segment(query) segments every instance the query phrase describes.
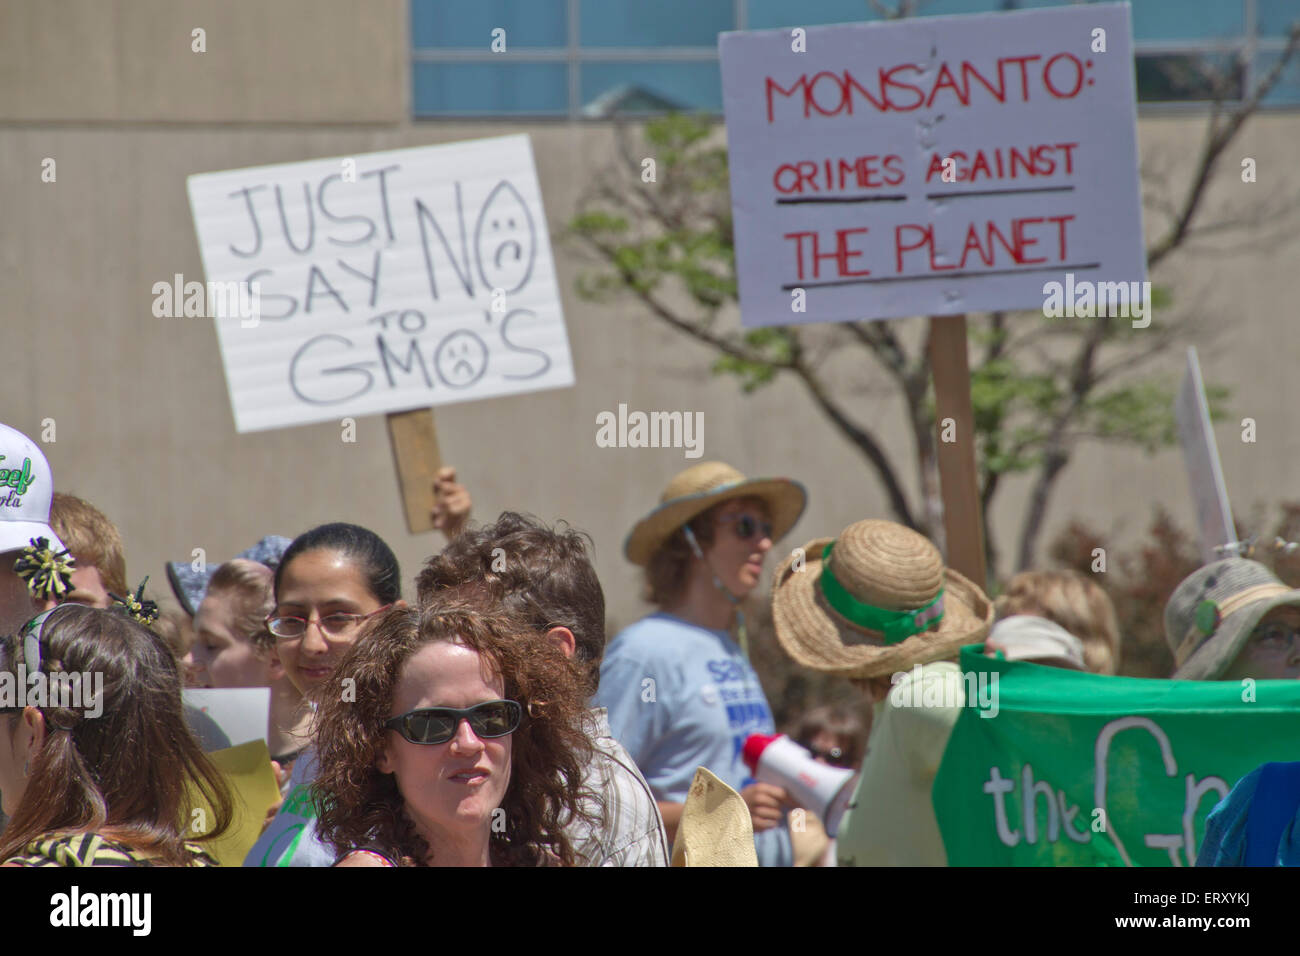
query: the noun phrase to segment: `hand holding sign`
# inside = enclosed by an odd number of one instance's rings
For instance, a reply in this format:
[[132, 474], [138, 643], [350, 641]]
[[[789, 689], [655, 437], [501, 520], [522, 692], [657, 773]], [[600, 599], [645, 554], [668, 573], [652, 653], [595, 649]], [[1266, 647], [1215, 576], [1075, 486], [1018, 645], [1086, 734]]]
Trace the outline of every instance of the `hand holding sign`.
[[463, 529], [468, 520], [472, 506], [472, 501], [467, 489], [456, 481], [455, 467], [445, 466], [438, 471], [434, 482], [435, 504], [433, 511], [433, 525], [449, 539], [456, 537]]

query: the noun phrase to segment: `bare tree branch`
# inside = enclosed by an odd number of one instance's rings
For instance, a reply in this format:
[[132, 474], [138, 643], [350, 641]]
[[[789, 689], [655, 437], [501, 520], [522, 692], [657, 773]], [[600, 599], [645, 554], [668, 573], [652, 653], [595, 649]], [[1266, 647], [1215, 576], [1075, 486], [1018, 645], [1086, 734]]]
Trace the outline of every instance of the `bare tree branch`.
[[1221, 98], [1216, 96], [1207, 130], [1207, 135], [1193, 179], [1173, 228], [1148, 251], [1148, 265], [1151, 269], [1183, 242], [1204, 195], [1209, 178], [1223, 150], [1230, 144], [1246, 121], [1257, 109], [1262, 100], [1276, 84], [1300, 43], [1300, 24], [1291, 28], [1287, 45], [1277, 62], [1265, 77], [1239, 106], [1228, 114], [1226, 122], [1220, 128]]
[[859, 449], [873, 466], [885, 487], [891, 510], [899, 522], [913, 528], [918, 527], [893, 467], [883, 449], [873, 435], [853, 422], [830, 396], [817, 376], [803, 363], [800, 350], [797, 345], [792, 358], [792, 371], [801, 380], [816, 404], [823, 412]]

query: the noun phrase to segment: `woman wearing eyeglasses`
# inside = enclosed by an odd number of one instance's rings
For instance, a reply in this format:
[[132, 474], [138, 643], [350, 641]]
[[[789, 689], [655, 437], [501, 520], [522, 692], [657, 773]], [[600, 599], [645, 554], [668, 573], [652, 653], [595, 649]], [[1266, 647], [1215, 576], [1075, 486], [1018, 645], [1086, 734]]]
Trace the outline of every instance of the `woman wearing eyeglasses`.
[[752, 779], [741, 752], [749, 734], [775, 734], [772, 712], [744, 649], [744, 622], [738, 606], [758, 585], [767, 553], [795, 524], [807, 503], [803, 486], [789, 479], [747, 479], [730, 465], [708, 461], [682, 471], [667, 485], [659, 505], [635, 526], [623, 544], [626, 558], [646, 569], [647, 597], [659, 610], [625, 629], [612, 640], [603, 662], [595, 705], [607, 708], [612, 733], [632, 755], [656, 796], [668, 835], [673, 838], [695, 770], [703, 765], [743, 796], [750, 810], [760, 865], [789, 866], [794, 860], [784, 818], [790, 802], [784, 790]]
[[[400, 569], [393, 551], [375, 533], [355, 525], [333, 522], [303, 533], [287, 548], [274, 576], [275, 607], [267, 619], [267, 628], [275, 640], [272, 658], [281, 665], [288, 680], [312, 705], [319, 705], [319, 692], [363, 629], [368, 618], [393, 605], [400, 604]], [[295, 760], [284, 803], [245, 859], [244, 866], [330, 866], [335, 855], [318, 840], [309, 789], [317, 771], [314, 752], [310, 746]]]
[[557, 646], [502, 611], [455, 603], [434, 603], [422, 611], [396, 607], [380, 615], [347, 655], [323, 692], [317, 741], [321, 769], [315, 785], [319, 834], [340, 852], [339, 866], [447, 866], [572, 865], [575, 859], [563, 825], [581, 805], [582, 766], [591, 759], [591, 745], [582, 730], [583, 703], [576, 676]]

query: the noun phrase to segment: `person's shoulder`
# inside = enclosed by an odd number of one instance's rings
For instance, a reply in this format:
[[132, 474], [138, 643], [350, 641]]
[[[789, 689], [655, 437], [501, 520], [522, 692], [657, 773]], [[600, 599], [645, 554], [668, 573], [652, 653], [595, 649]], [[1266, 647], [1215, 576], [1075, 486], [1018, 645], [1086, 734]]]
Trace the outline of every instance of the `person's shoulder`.
[[[152, 865], [150, 860], [125, 844], [96, 833], [79, 833], [48, 836], [34, 840], [27, 845], [20, 854], [5, 861], [6, 864], [24, 867], [135, 867]], [[198, 845], [185, 844], [187, 851], [200, 853], [206, 862], [194, 865], [217, 865]]]
[[187, 842], [183, 845], [185, 849], [191, 856], [190, 866], [211, 867], [221, 866], [220, 864], [212, 854], [203, 845], [192, 842]]
[[1240, 866], [1244, 860], [1246, 849], [1249, 812], [1266, 764], [1249, 772], [1238, 781], [1218, 804], [1214, 806], [1206, 818], [1204, 836], [1196, 861], [1196, 866]]
[[317, 751], [314, 744], [309, 744], [298, 753], [291, 766], [289, 789], [291, 790], [300, 785], [310, 784], [315, 779], [319, 772]]
[[619, 741], [611, 735], [593, 736], [593, 756], [588, 768], [592, 776], [606, 783], [609, 788], [616, 789], [624, 799], [653, 804], [655, 799], [632, 757]]
[[622, 629], [610, 643], [605, 655], [605, 660], [625, 660], [646, 661], [671, 657], [682, 647], [698, 643], [706, 638], [707, 633], [683, 621], [661, 614], [651, 614]]
[[387, 867], [396, 868], [398, 865], [387, 852], [377, 847], [367, 846], [353, 849], [342, 855], [331, 865], [335, 867]]
[[957, 664], [947, 661], [939, 661], [913, 667], [909, 670], [891, 675], [891, 686], [887, 699], [890, 709], [907, 714], [908, 718], [928, 722], [936, 721], [953, 723], [967, 702], [967, 690], [962, 671]]

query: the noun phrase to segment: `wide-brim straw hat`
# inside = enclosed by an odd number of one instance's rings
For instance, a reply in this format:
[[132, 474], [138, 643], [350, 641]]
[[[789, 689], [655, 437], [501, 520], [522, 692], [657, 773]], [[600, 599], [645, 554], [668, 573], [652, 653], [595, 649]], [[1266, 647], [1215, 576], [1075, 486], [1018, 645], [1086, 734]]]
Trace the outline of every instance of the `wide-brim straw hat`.
[[749, 479], [733, 467], [721, 462], [704, 462], [685, 469], [671, 480], [661, 496], [659, 505], [636, 524], [625, 540], [624, 552], [630, 562], [643, 566], [677, 529], [718, 503], [735, 498], [756, 497], [766, 502], [773, 527], [772, 541], [779, 540], [794, 526], [805, 508], [807, 497], [803, 484], [786, 478]]
[[1218, 680], [1246, 646], [1254, 629], [1268, 612], [1278, 607], [1300, 605], [1300, 591], [1287, 586], [1264, 565], [1248, 559], [1232, 557], [1199, 568], [1178, 585], [1166, 606], [1164, 615], [1165, 633], [1177, 667], [1173, 679]]
[[[905, 671], [913, 666], [953, 657], [963, 645], [983, 642], [994, 621], [993, 606], [981, 588], [956, 571], [945, 567], [938, 549], [927, 538], [895, 522], [866, 519], [849, 526], [836, 538], [815, 539], [789, 555], [776, 570], [773, 589], [773, 618], [779, 643], [794, 661], [810, 669], [852, 678], [869, 678]], [[874, 628], [849, 618], [848, 613], [877, 624]], [[829, 574], [823, 552], [832, 544]], [[909, 633], [918, 624], [929, 629]], [[941, 609], [937, 625], [932, 618]]]
[[674, 867], [758, 867], [751, 816], [747, 804], [739, 794], [704, 766], [696, 769], [679, 822], [670, 865]]

